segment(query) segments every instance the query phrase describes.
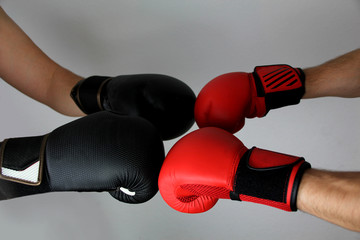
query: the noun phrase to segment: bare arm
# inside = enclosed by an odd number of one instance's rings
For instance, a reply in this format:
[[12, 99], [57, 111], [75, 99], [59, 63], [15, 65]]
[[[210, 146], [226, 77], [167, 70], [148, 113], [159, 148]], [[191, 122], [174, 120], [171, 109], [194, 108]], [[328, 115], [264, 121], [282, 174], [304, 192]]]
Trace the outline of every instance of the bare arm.
[[330, 96], [345, 97], [347, 98], [360, 97], [360, 49], [352, 51], [318, 66], [305, 69], [304, 70], [306, 77], [305, 87], [306, 91], [303, 98], [312, 98]]
[[0, 6], [0, 77], [15, 88], [32, 98], [47, 105], [57, 111], [63, 114], [73, 116], [79, 116], [84, 115], [70, 97], [71, 88], [82, 78], [57, 64], [52, 60], [42, 51], [34, 43], [10, 17], [6, 13]]
[[309, 169], [305, 173], [302, 179], [299, 189], [297, 201], [298, 209], [325, 220], [351, 230], [360, 232], [360, 172], [333, 172], [313, 169]]
[[[360, 232], [360, 172], [335, 172], [312, 169], [306, 171], [301, 182], [298, 195], [297, 204], [299, 209], [310, 214], [348, 229]], [[330, 96], [343, 97], [347, 98], [360, 97], [360, 48], [352, 51], [318, 66], [310, 68], [304, 70], [306, 77], [305, 87], [306, 92], [303, 98], [312, 98]]]

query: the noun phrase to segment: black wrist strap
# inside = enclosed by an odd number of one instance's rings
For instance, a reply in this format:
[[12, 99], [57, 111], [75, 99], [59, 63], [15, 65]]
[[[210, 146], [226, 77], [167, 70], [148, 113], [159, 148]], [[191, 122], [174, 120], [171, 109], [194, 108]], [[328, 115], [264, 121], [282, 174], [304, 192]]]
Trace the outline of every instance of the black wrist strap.
[[92, 76], [82, 80], [77, 83], [73, 88], [70, 95], [74, 101], [77, 105], [84, 113], [89, 114], [104, 110], [102, 106], [101, 91], [104, 85], [111, 77], [103, 76]]
[[[229, 193], [232, 200], [242, 200], [240, 195], [244, 195], [254, 197], [258, 199], [263, 199], [258, 203], [265, 202], [268, 200], [275, 202], [288, 204], [293, 212], [297, 210], [296, 203], [298, 189], [300, 182], [305, 170], [312, 166], [302, 158], [300, 157], [294, 162], [290, 164], [271, 167], [269, 168], [254, 168], [249, 165], [250, 156], [255, 148], [252, 148], [246, 152], [240, 160], [234, 180], [233, 191]], [[296, 173], [295, 179], [291, 183], [289, 178], [294, 166], [299, 164], [301, 163], [300, 167]], [[290, 202], [286, 203], [288, 184], [291, 184], [292, 188], [290, 189], [291, 193]]]
[[255, 67], [253, 74], [257, 91], [258, 97], [265, 97], [266, 110], [267, 112], [272, 109], [280, 108], [285, 106], [298, 104], [305, 93], [305, 75], [302, 69], [298, 68], [293, 68], [288, 65], [269, 65], [267, 66], [259, 66]]

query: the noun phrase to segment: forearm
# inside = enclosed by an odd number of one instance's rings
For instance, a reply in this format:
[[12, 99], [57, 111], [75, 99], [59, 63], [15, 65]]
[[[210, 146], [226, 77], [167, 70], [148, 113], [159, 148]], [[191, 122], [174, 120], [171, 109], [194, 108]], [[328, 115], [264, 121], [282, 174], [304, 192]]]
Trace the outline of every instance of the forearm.
[[306, 78], [305, 85], [305, 94], [302, 98], [311, 98], [333, 96], [351, 98], [356, 97], [360, 97], [360, 48], [355, 50], [315, 67], [304, 69]]
[[55, 110], [63, 114], [77, 116], [83, 114], [70, 97], [70, 89], [82, 78], [60, 66], [52, 60], [42, 51], [35, 44], [10, 17], [6, 13], [0, 6], [0, 77], [15, 88], [32, 98], [49, 106]]
[[299, 189], [297, 201], [298, 209], [325, 220], [351, 230], [360, 232], [360, 172], [332, 172], [313, 169], [309, 169], [305, 173], [302, 179]]

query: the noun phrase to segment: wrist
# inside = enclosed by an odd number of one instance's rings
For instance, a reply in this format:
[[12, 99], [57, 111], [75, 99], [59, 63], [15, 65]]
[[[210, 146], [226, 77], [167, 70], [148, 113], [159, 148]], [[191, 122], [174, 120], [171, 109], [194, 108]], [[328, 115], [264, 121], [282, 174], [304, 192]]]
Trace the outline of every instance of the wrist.
[[359, 203], [360, 195], [360, 179], [359, 172], [336, 172], [313, 169], [310, 169], [305, 172], [299, 187], [298, 197], [297, 198], [299, 210], [346, 228], [351, 230], [360, 231], [359, 225], [360, 217]]
[[58, 65], [55, 69], [52, 74], [50, 82], [48, 89], [46, 93], [46, 100], [47, 98], [46, 104], [53, 109], [58, 112], [65, 115], [72, 116], [83, 116], [84, 114], [78, 107], [72, 99], [69, 94], [74, 85], [83, 79], [81, 76], [77, 75], [66, 69]]
[[303, 70], [306, 76], [307, 76], [305, 85], [306, 91], [302, 99], [306, 99], [315, 98], [329, 96], [330, 93], [329, 84], [324, 77], [328, 74], [323, 71], [325, 70], [318, 66], [317, 67], [313, 67], [304, 69]]

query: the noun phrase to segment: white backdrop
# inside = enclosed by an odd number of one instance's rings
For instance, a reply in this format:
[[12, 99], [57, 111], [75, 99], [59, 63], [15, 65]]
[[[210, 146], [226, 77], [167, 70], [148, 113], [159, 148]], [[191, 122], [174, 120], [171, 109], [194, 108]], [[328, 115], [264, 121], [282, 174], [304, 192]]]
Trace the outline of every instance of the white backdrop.
[[[82, 76], [97, 75], [114, 75], [140, 73], [161, 73], [177, 77], [189, 85], [197, 95], [204, 85], [215, 76], [232, 71], [252, 71], [256, 65], [282, 63], [303, 67], [314, 66], [359, 47], [360, 31], [360, 0], [339, 1], [335, 0], [191, 0], [176, 1], [162, 0], [73, 0], [69, 1], [41, 0], [0, 0], [1, 6], [44, 52], [61, 65]], [[346, 230], [301, 212], [289, 213], [269, 207], [250, 203], [220, 200], [214, 208], [204, 214], [190, 215], [179, 213], [167, 206], [158, 193], [150, 202], [139, 205], [129, 205], [116, 201], [108, 193], [47, 193], [0, 202], [0, 239], [218, 239], [360, 239], [360, 234]], [[324, 98], [303, 101], [298, 105], [271, 111], [266, 118], [247, 120], [245, 128], [236, 135], [249, 147], [254, 146], [306, 157], [313, 167], [335, 170], [360, 170], [360, 99]], [[25, 96], [1, 80], [0, 85], [0, 140], [10, 137], [39, 135], [47, 133], [59, 126], [74, 119], [60, 115], [49, 108]], [[167, 152], [177, 139], [165, 142]]]

